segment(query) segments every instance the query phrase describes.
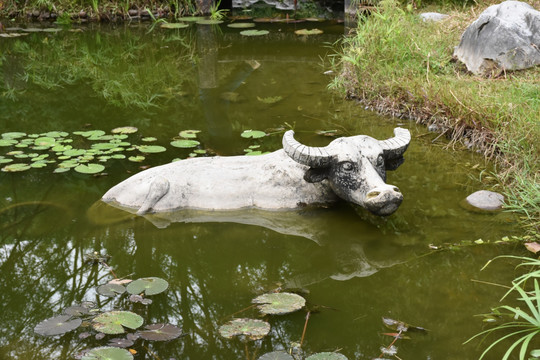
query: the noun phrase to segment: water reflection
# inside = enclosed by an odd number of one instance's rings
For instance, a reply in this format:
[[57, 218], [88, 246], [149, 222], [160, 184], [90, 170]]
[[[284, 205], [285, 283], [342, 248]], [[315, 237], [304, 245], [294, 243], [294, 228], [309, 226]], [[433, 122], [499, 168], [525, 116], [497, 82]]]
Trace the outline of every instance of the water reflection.
[[[486, 261], [501, 252], [519, 251], [486, 246], [448, 253], [436, 253], [426, 256], [428, 245], [476, 239], [495, 240], [516, 230], [504, 215], [488, 216], [469, 213], [458, 205], [460, 200], [481, 185], [468, 177], [470, 165], [482, 162], [475, 154], [448, 151], [434, 144], [424, 130], [406, 122], [414, 135], [404, 163], [388, 180], [402, 190], [405, 200], [397, 213], [387, 218], [377, 218], [349, 205], [284, 213], [253, 211], [223, 214], [186, 212], [168, 216], [135, 217], [125, 212], [88, 211], [110, 187], [140, 170], [139, 165], [155, 166], [187, 154], [169, 147], [166, 153], [149, 157], [143, 165], [118, 160], [107, 169], [109, 176], [93, 177], [74, 173], [52, 174], [51, 168], [29, 170], [25, 173], [0, 173], [0, 299], [3, 305], [0, 315], [0, 357], [11, 359], [67, 359], [84, 347], [104, 344], [92, 338], [79, 340], [76, 333], [51, 339], [35, 336], [31, 330], [39, 322], [73, 304], [88, 299], [105, 308], [136, 306], [98, 296], [94, 288], [112, 278], [107, 268], [84, 264], [84, 254], [96, 251], [112, 255], [109, 265], [121, 276], [139, 277], [158, 276], [169, 280], [169, 291], [156, 296], [147, 310], [139, 305], [133, 310], [145, 315], [145, 323], [168, 322], [180, 325], [189, 335], [173, 342], [152, 344], [150, 349], [164, 359], [244, 359], [244, 344], [219, 338], [217, 328], [237, 312], [247, 307], [255, 295], [278, 288], [292, 287], [307, 290], [307, 300], [323, 309], [311, 318], [304, 347], [307, 352], [342, 350], [350, 358], [373, 358], [389, 340], [381, 337], [381, 316], [386, 315], [431, 329], [430, 336], [402, 345], [403, 358], [478, 358], [474, 349], [461, 347], [461, 343], [482, 326], [472, 320], [474, 314], [484, 312], [499, 299], [494, 290], [470, 283]], [[331, 139], [314, 135], [314, 129], [338, 129], [347, 134], [366, 134], [384, 140], [396, 125], [395, 121], [376, 116], [328, 93], [319, 57], [328, 51], [315, 38], [299, 41], [285, 25], [275, 25], [273, 37], [259, 41], [242, 38], [226, 29], [221, 33], [199, 33], [219, 43], [219, 53], [194, 62], [203, 52], [204, 42], [197, 33], [167, 32], [125, 27], [54, 35], [34, 34], [14, 42], [0, 42], [6, 61], [2, 63], [3, 84], [25, 90], [13, 101], [0, 101], [0, 131], [44, 132], [54, 130], [78, 131], [86, 124], [105, 129], [128, 124], [138, 126], [140, 136], [156, 136], [164, 146], [182, 129], [201, 129], [201, 142], [229, 154], [239, 155], [250, 143], [238, 136], [243, 129], [277, 127], [286, 122], [293, 124], [301, 141], [316, 146], [326, 145]], [[258, 353], [287, 348], [301, 337], [305, 313], [300, 312], [270, 319], [273, 327], [271, 335], [262, 341]], [[242, 73], [245, 60], [256, 59], [261, 65], [235, 90], [244, 101], [205, 104], [200, 93], [227, 90], [224, 84], [237, 84], [234, 73]], [[220, 144], [211, 129], [221, 126], [220, 135], [233, 134], [230, 145]], [[157, 106], [143, 107], [148, 92], [161, 94]], [[257, 97], [283, 96], [283, 100], [273, 106], [257, 101]], [[280, 147], [280, 136], [264, 139], [269, 151]], [[29, 81], [15, 84], [14, 72], [28, 75]], [[138, 358], [152, 358], [143, 347], [137, 347]], [[111, 94], [105, 90], [116, 80], [120, 84]], [[259, 316], [252, 309], [238, 315]], [[204, 85], [207, 74], [213, 86]], [[212, 92], [210, 102], [218, 98]]]

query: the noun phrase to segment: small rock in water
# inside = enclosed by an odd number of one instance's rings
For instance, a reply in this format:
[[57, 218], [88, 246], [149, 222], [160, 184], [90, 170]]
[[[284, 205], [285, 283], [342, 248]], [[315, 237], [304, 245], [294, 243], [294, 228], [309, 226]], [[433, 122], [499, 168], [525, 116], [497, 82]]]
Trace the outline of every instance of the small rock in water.
[[466, 204], [473, 207], [477, 210], [491, 211], [500, 210], [504, 203], [504, 196], [498, 193], [490, 191], [484, 190], [480, 190], [468, 196], [465, 200]]

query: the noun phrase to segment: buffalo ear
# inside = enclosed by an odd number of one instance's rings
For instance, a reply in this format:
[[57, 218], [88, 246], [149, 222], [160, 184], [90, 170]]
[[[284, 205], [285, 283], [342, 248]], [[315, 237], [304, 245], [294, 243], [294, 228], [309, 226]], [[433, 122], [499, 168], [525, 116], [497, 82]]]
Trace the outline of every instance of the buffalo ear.
[[324, 167], [326, 168], [310, 168], [306, 171], [304, 175], [304, 179], [306, 182], [313, 183], [319, 182], [324, 180], [328, 178], [328, 168]]
[[403, 164], [405, 160], [403, 156], [401, 156], [396, 158], [390, 159], [386, 159], [385, 162], [385, 169], [390, 171], [395, 170], [402, 164]]

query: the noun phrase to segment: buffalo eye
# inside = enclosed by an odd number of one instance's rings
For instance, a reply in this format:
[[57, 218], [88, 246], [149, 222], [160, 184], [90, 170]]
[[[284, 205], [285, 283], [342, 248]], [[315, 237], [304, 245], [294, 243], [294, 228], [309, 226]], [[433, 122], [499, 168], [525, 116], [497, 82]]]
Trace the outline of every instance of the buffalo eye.
[[341, 168], [345, 171], [352, 171], [354, 167], [354, 165], [350, 162], [345, 162], [341, 164]]
[[382, 167], [384, 164], [384, 158], [382, 154], [380, 154], [377, 159], [377, 164], [376, 164], [378, 167]]

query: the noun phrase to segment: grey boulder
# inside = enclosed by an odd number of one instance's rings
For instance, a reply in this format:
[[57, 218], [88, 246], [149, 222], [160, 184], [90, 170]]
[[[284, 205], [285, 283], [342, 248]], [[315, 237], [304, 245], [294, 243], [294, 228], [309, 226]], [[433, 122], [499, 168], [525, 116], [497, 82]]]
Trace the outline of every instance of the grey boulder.
[[455, 48], [454, 56], [465, 64], [468, 70], [476, 74], [485, 75], [507, 70], [525, 69], [540, 64], [540, 12], [524, 2], [516, 1], [506, 1], [500, 4], [490, 6], [466, 29], [461, 38], [460, 44]]

